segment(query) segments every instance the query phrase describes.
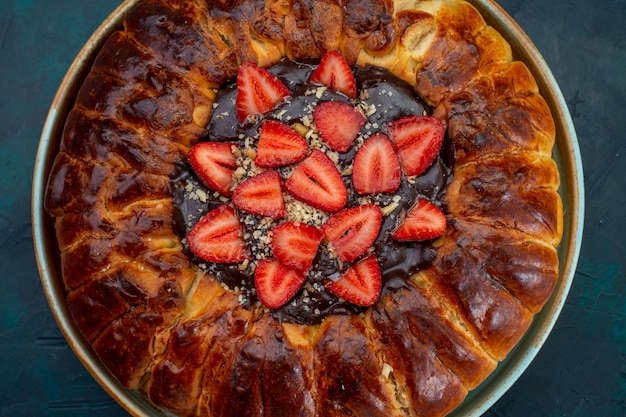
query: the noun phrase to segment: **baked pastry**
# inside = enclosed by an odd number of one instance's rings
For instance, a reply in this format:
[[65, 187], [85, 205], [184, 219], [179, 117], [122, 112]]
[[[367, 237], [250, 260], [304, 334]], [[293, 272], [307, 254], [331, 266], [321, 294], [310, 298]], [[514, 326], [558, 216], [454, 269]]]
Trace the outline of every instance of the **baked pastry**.
[[[67, 118], [59, 151], [50, 174], [45, 207], [54, 220], [69, 308], [84, 336], [105, 365], [125, 386], [143, 391], [156, 404], [180, 415], [230, 416], [281, 415], [324, 416], [443, 416], [460, 404], [470, 390], [478, 386], [515, 345], [549, 297], [558, 277], [557, 246], [563, 232], [558, 170], [551, 156], [556, 131], [547, 105], [525, 64], [514, 60], [507, 42], [467, 3], [455, 0], [405, 1], [256, 1], [226, 2], [142, 0], [125, 16], [123, 26], [111, 35], [96, 58]], [[312, 319], [280, 308], [268, 308], [254, 298], [257, 291], [223, 281], [230, 264], [216, 269], [195, 257], [188, 247], [184, 200], [199, 188], [186, 188], [191, 171], [187, 161], [190, 148], [217, 135], [215, 105], [247, 62], [272, 70], [290, 60], [314, 68], [331, 51], [340, 51], [361, 82], [379, 67], [410, 84], [448, 136], [437, 159], [441, 173], [450, 170], [438, 202], [448, 220], [443, 235], [397, 253], [425, 253], [426, 263], [415, 262], [409, 274], [384, 266], [380, 295], [366, 306], [353, 308], [337, 297]], [[214, 197], [232, 209], [228, 195]], [[361, 252], [355, 263], [370, 256]]]

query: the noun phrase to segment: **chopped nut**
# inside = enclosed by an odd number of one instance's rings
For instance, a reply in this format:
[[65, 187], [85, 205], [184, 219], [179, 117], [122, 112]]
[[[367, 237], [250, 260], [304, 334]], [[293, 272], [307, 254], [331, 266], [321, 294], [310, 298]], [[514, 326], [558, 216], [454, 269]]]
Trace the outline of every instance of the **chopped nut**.
[[339, 162], [339, 157], [337, 153], [336, 152], [328, 151], [326, 153], [329, 158], [336, 166]]
[[245, 175], [246, 177], [246, 170], [242, 167], [238, 167], [234, 172], [233, 174], [236, 179], [239, 179], [244, 177]]
[[244, 155], [249, 158], [254, 159], [256, 156], [256, 149], [250, 147], [246, 147], [244, 150]]
[[199, 189], [195, 191], [198, 198], [201, 202], [206, 203], [208, 198], [208, 197], [205, 191]]
[[381, 209], [382, 215], [385, 216], [386, 216], [392, 213], [399, 205], [399, 203], [398, 202], [394, 202], [390, 204]]
[[302, 136], [306, 136], [309, 131], [309, 129], [303, 124], [299, 122], [297, 123], [295, 123], [292, 127], [296, 132]]

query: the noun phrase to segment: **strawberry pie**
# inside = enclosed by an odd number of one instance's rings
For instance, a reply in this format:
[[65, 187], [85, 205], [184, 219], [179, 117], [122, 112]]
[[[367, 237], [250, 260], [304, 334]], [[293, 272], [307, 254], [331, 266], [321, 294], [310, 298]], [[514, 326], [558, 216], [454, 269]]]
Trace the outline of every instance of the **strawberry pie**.
[[209, 2], [202, 0], [132, 0], [133, 5], [96, 52], [66, 116], [59, 149], [49, 172], [45, 206], [54, 227], [68, 310], [89, 347], [120, 384], [141, 394], [152, 408], [182, 416], [410, 417], [447, 415], [487, 378], [517, 344], [550, 297], [560, 274], [557, 249], [564, 228], [558, 169], [552, 155], [556, 132], [551, 112], [527, 66], [513, 56], [509, 45], [470, 3], [460, 0], [397, 1], [389, 0], [253, 0]]

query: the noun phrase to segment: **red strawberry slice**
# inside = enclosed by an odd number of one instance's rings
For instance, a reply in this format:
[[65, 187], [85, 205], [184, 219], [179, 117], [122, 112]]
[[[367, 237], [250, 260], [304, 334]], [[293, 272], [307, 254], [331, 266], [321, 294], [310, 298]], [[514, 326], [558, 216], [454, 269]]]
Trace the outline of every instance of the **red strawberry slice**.
[[334, 150], [340, 152], [346, 152], [352, 144], [365, 123], [363, 115], [350, 105], [345, 103], [330, 101], [326, 101], [318, 104], [313, 112], [314, 123], [322, 139]]
[[433, 162], [439, 153], [444, 139], [444, 128], [440, 121], [434, 117], [430, 116], [408, 116], [387, 124], [388, 133], [392, 140], [397, 151], [406, 176], [412, 176], [419, 175], [425, 171]]
[[286, 303], [299, 291], [306, 279], [305, 275], [301, 272], [283, 265], [277, 259], [262, 259], [257, 264], [254, 276], [255, 285], [259, 299], [267, 308], [273, 309], [278, 308]]
[[191, 230], [187, 238], [190, 249], [197, 256], [209, 262], [224, 263], [231, 263], [240, 262], [251, 258], [243, 238], [243, 231], [239, 220], [233, 208], [227, 205], [223, 205], [206, 214]]
[[401, 170], [398, 158], [388, 137], [382, 133], [378, 133], [368, 139], [358, 151], [355, 157], [354, 161], [352, 177], [355, 191], [360, 194], [367, 194], [389, 192], [394, 192], [399, 188], [401, 179]]
[[381, 271], [375, 254], [370, 254], [345, 271], [338, 280], [327, 283], [326, 287], [334, 294], [353, 304], [364, 306], [370, 306], [377, 300], [380, 294], [382, 284]]
[[246, 62], [238, 69], [236, 106], [237, 116], [240, 123], [245, 122], [248, 117], [260, 115], [272, 110], [281, 102], [290, 95], [288, 88], [274, 75], [265, 69], [252, 62]]
[[392, 238], [399, 241], [417, 241], [433, 239], [442, 235], [446, 227], [446, 218], [442, 211], [434, 204], [424, 199], [418, 199], [410, 209], [401, 223], [391, 235]]
[[314, 149], [307, 158], [297, 165], [292, 174], [285, 183], [285, 187], [290, 194], [299, 200], [305, 202], [313, 207], [330, 213], [339, 211], [346, 205], [347, 199], [347, 190], [340, 173], [335, 165], [326, 154], [316, 149]]
[[305, 138], [288, 126], [280, 122], [271, 120], [267, 120], [262, 123], [255, 159], [255, 163], [260, 167], [269, 168], [284, 166], [298, 162], [306, 156], [308, 149], [308, 144]]
[[281, 179], [279, 173], [273, 170], [268, 170], [246, 180], [242, 183], [234, 190], [232, 198], [233, 203], [239, 209], [254, 214], [275, 218], [281, 218], [286, 214], [282, 190]]
[[377, 237], [380, 230], [382, 219], [382, 214], [380, 208], [373, 204], [368, 204], [345, 209], [339, 212], [330, 217], [322, 227], [325, 237], [325, 241], [329, 242], [337, 256], [341, 261], [350, 262], [356, 259], [367, 251], [374, 242]]
[[187, 156], [188, 161], [200, 180], [209, 188], [227, 197], [231, 195], [231, 189], [233, 181], [233, 174], [237, 167], [236, 158], [232, 151], [233, 143], [223, 142], [200, 142], [191, 148]]
[[342, 93], [351, 98], [356, 98], [356, 80], [346, 59], [338, 51], [333, 51], [326, 54], [322, 59], [318, 67], [313, 72], [310, 77], [310, 82], [324, 85], [334, 90]]
[[291, 222], [285, 222], [272, 229], [270, 245], [275, 257], [284, 265], [303, 272], [309, 269], [316, 254], [320, 243], [324, 235], [322, 231], [316, 227], [308, 224]]

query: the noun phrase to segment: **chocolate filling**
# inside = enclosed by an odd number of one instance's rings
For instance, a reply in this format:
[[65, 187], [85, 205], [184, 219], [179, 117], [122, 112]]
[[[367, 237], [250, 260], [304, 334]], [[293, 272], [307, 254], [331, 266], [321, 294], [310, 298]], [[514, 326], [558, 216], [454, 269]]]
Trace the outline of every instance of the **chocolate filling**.
[[[454, 153], [451, 141], [446, 136], [441, 152], [432, 165], [421, 175], [410, 180], [403, 176], [400, 188], [395, 193], [372, 195], [371, 200], [383, 207], [393, 202], [399, 203], [391, 215], [383, 216], [383, 223], [374, 247], [381, 270], [383, 281], [382, 291], [394, 291], [403, 286], [409, 276], [431, 265], [436, 255], [432, 242], [395, 242], [388, 236], [397, 226], [398, 220], [412, 205], [418, 197], [424, 197], [445, 210], [443, 199], [453, 171]], [[417, 97], [409, 84], [380, 68], [369, 66], [353, 68], [361, 101], [377, 108], [369, 117], [363, 131], [369, 135], [383, 130], [385, 123], [405, 116], [429, 114], [431, 110]], [[277, 320], [306, 324], [319, 324], [328, 314], [358, 314], [365, 309], [341, 300], [324, 288], [323, 281], [342, 268], [321, 247], [307, 277], [307, 283], [292, 300], [280, 308], [270, 311]], [[329, 89], [320, 94], [311, 94], [312, 86], [307, 82], [313, 66], [296, 63], [285, 59], [268, 69], [284, 82], [291, 92], [291, 98], [263, 118], [278, 118], [288, 124], [302, 120], [318, 102], [332, 100], [355, 104], [350, 99]], [[191, 170], [187, 169], [174, 183], [175, 205], [179, 212], [179, 232], [183, 238], [203, 215], [225, 202], [199, 182]], [[245, 145], [245, 137], [257, 137], [261, 119], [241, 127], [237, 120], [234, 105], [237, 92], [236, 83], [225, 85], [218, 93], [206, 140], [235, 142], [242, 150]], [[258, 302], [253, 284], [253, 270], [238, 264], [209, 264], [188, 252], [198, 266], [215, 276], [230, 289], [241, 292], [240, 300], [243, 306], [249, 308]], [[357, 150], [354, 146], [348, 152], [339, 154], [338, 168], [340, 172], [351, 165]], [[349, 180], [347, 208], [360, 204]], [[258, 218], [248, 229], [252, 232], [262, 219]], [[248, 242], [250, 246], [260, 244], [252, 236]]]

